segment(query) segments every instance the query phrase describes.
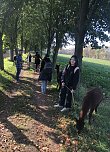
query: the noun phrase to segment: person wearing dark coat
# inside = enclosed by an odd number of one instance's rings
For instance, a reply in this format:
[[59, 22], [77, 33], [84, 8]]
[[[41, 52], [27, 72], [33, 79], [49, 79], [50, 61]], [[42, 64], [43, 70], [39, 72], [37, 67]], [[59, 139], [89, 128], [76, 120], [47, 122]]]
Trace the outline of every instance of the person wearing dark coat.
[[20, 49], [19, 52], [17, 56], [16, 57], [15, 63], [16, 65], [16, 81], [19, 82], [19, 77], [21, 72], [23, 60], [22, 59], [22, 51]]
[[45, 65], [45, 62], [48, 57], [49, 59], [49, 55], [47, 53], [42, 60], [41, 62], [40, 73], [42, 71]]
[[35, 65], [36, 67], [35, 68], [37, 73], [38, 69], [38, 68], [40, 64], [40, 60], [41, 58], [38, 52], [37, 51], [34, 57], [35, 57]]
[[32, 56], [30, 52], [29, 53], [27, 57], [28, 65], [30, 69], [30, 65]]
[[54, 105], [54, 107], [61, 107], [64, 108], [60, 111], [62, 112], [67, 110], [71, 108], [72, 100], [72, 93], [75, 92], [79, 79], [79, 73], [78, 60], [76, 56], [74, 54], [70, 59], [69, 63], [63, 71], [61, 79], [62, 85], [60, 92], [60, 95], [59, 104]]
[[50, 58], [46, 58], [45, 60], [45, 64], [44, 67], [40, 73], [38, 81], [39, 79], [41, 82], [41, 90], [42, 94], [45, 94], [46, 93], [47, 83], [48, 82], [50, 82], [52, 78], [52, 64]]

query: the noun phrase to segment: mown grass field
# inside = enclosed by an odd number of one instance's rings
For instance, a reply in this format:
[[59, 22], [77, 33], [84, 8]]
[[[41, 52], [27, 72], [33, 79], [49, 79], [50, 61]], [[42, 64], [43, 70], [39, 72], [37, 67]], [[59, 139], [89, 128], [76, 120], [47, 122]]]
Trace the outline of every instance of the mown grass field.
[[14, 75], [15, 77], [15, 71], [16, 73], [15, 69], [16, 71], [15, 66], [13, 63], [13, 62], [8, 61], [8, 59], [4, 59], [4, 64], [5, 62], [4, 67], [5, 71], [0, 71], [0, 91], [2, 91], [7, 89], [12, 86], [11, 85]]
[[[73, 112], [72, 116], [66, 120], [67, 122], [68, 120], [71, 122], [68, 129], [72, 140], [77, 139], [78, 143], [78, 152], [109, 152], [110, 150], [110, 61], [95, 59], [87, 58], [83, 58], [82, 71], [81, 79], [81, 83], [78, 89], [78, 97], [76, 98], [76, 102], [78, 102], [79, 106], [76, 110], [75, 113]], [[91, 126], [89, 126], [87, 120], [85, 121], [86, 123], [85, 127], [82, 133], [78, 136], [76, 134], [74, 126], [72, 122], [74, 119], [75, 114], [78, 117], [79, 110], [81, 106], [82, 99], [88, 88], [94, 87], [97, 86], [98, 86], [102, 88], [104, 94], [104, 98], [101, 104], [98, 109], [98, 114], [95, 114], [95, 120]], [[57, 63], [61, 64], [61, 66], [62, 70], [65, 65], [65, 63], [68, 63], [69, 59], [72, 56], [68, 55], [64, 55], [60, 54], [58, 58]], [[63, 151], [72, 151], [71, 148], [64, 148], [67, 149]], [[69, 120], [70, 118], [71, 120], [71, 121]]]
[[[110, 152], [110, 61], [100, 60], [95, 59], [83, 58], [83, 62], [81, 79], [81, 83], [78, 88], [77, 93], [75, 100], [78, 104], [77, 110], [73, 111], [69, 116], [67, 113], [63, 115], [59, 115], [59, 118], [57, 123], [60, 123], [56, 126], [60, 129], [59, 124], [64, 126], [63, 130], [66, 125], [66, 131], [64, 129], [64, 131], [65, 135], [67, 130], [67, 132], [70, 137], [71, 141], [75, 141], [76, 139], [76, 146], [78, 150], [78, 152]], [[87, 118], [85, 122], [86, 123], [85, 127], [83, 131], [80, 135], [77, 135], [76, 130], [74, 124], [74, 117], [79, 115], [80, 107], [81, 109], [82, 99], [88, 88], [94, 87], [95, 86], [99, 86], [103, 89], [104, 97], [103, 101], [99, 107], [98, 112], [98, 114], [95, 114], [95, 120], [90, 127], [88, 124]], [[4, 92], [5, 91], [10, 88], [12, 84], [13, 78], [15, 78], [16, 69], [12, 62], [11, 62], [6, 59], [5, 60], [5, 71], [0, 71], [0, 91]], [[67, 63], [68, 63], [69, 59], [72, 56], [66, 55], [59, 55], [58, 58], [57, 63], [61, 64], [61, 68], [62, 70]], [[67, 146], [64, 145], [64, 150], [61, 151], [66, 152], [73, 152], [73, 147], [72, 149], [71, 145]], [[55, 94], [58, 94], [57, 90]], [[0, 104], [2, 104], [1, 100]]]
[[[0, 71], [0, 91], [8, 89], [10, 86], [11, 88], [12, 81], [14, 77], [15, 79], [16, 71], [16, 67], [14, 63], [9, 61], [8, 57], [7, 59], [6, 57], [4, 60], [4, 71]], [[27, 54], [23, 55], [23, 60], [25, 60], [25, 59], [27, 55], [25, 55]]]

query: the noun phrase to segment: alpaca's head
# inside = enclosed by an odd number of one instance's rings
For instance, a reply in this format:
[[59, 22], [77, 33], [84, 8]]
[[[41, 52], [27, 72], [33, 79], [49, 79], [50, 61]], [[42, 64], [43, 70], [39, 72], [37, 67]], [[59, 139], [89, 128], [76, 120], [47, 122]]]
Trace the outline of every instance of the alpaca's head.
[[84, 119], [79, 119], [75, 118], [76, 122], [76, 127], [78, 131], [79, 134], [83, 129], [84, 127], [85, 122], [84, 124]]
[[58, 72], [59, 71], [60, 65], [58, 64], [56, 64], [55, 68]]

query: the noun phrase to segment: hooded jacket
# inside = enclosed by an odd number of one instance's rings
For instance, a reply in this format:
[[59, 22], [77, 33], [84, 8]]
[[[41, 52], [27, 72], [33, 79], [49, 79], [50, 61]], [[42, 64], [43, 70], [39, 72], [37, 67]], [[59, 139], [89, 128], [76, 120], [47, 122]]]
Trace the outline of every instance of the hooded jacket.
[[52, 63], [50, 62], [46, 62], [45, 65], [40, 74], [39, 79], [39, 80], [43, 81], [41, 80], [50, 81], [51, 81], [52, 77]]

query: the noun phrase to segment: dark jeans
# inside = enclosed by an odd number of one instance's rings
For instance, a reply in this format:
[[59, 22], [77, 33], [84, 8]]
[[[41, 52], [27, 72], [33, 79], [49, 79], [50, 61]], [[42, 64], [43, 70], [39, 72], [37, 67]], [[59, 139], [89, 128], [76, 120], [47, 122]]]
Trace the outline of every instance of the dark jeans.
[[16, 71], [17, 69], [16, 76], [16, 80], [19, 81], [19, 77], [21, 70], [21, 68], [17, 68]]
[[39, 64], [35, 64], [36, 68], [35, 66], [36, 69], [36, 73], [38, 70]]
[[69, 89], [64, 86], [64, 87], [61, 88], [60, 92], [60, 96], [59, 105], [67, 108], [71, 108], [72, 96], [72, 95]]

